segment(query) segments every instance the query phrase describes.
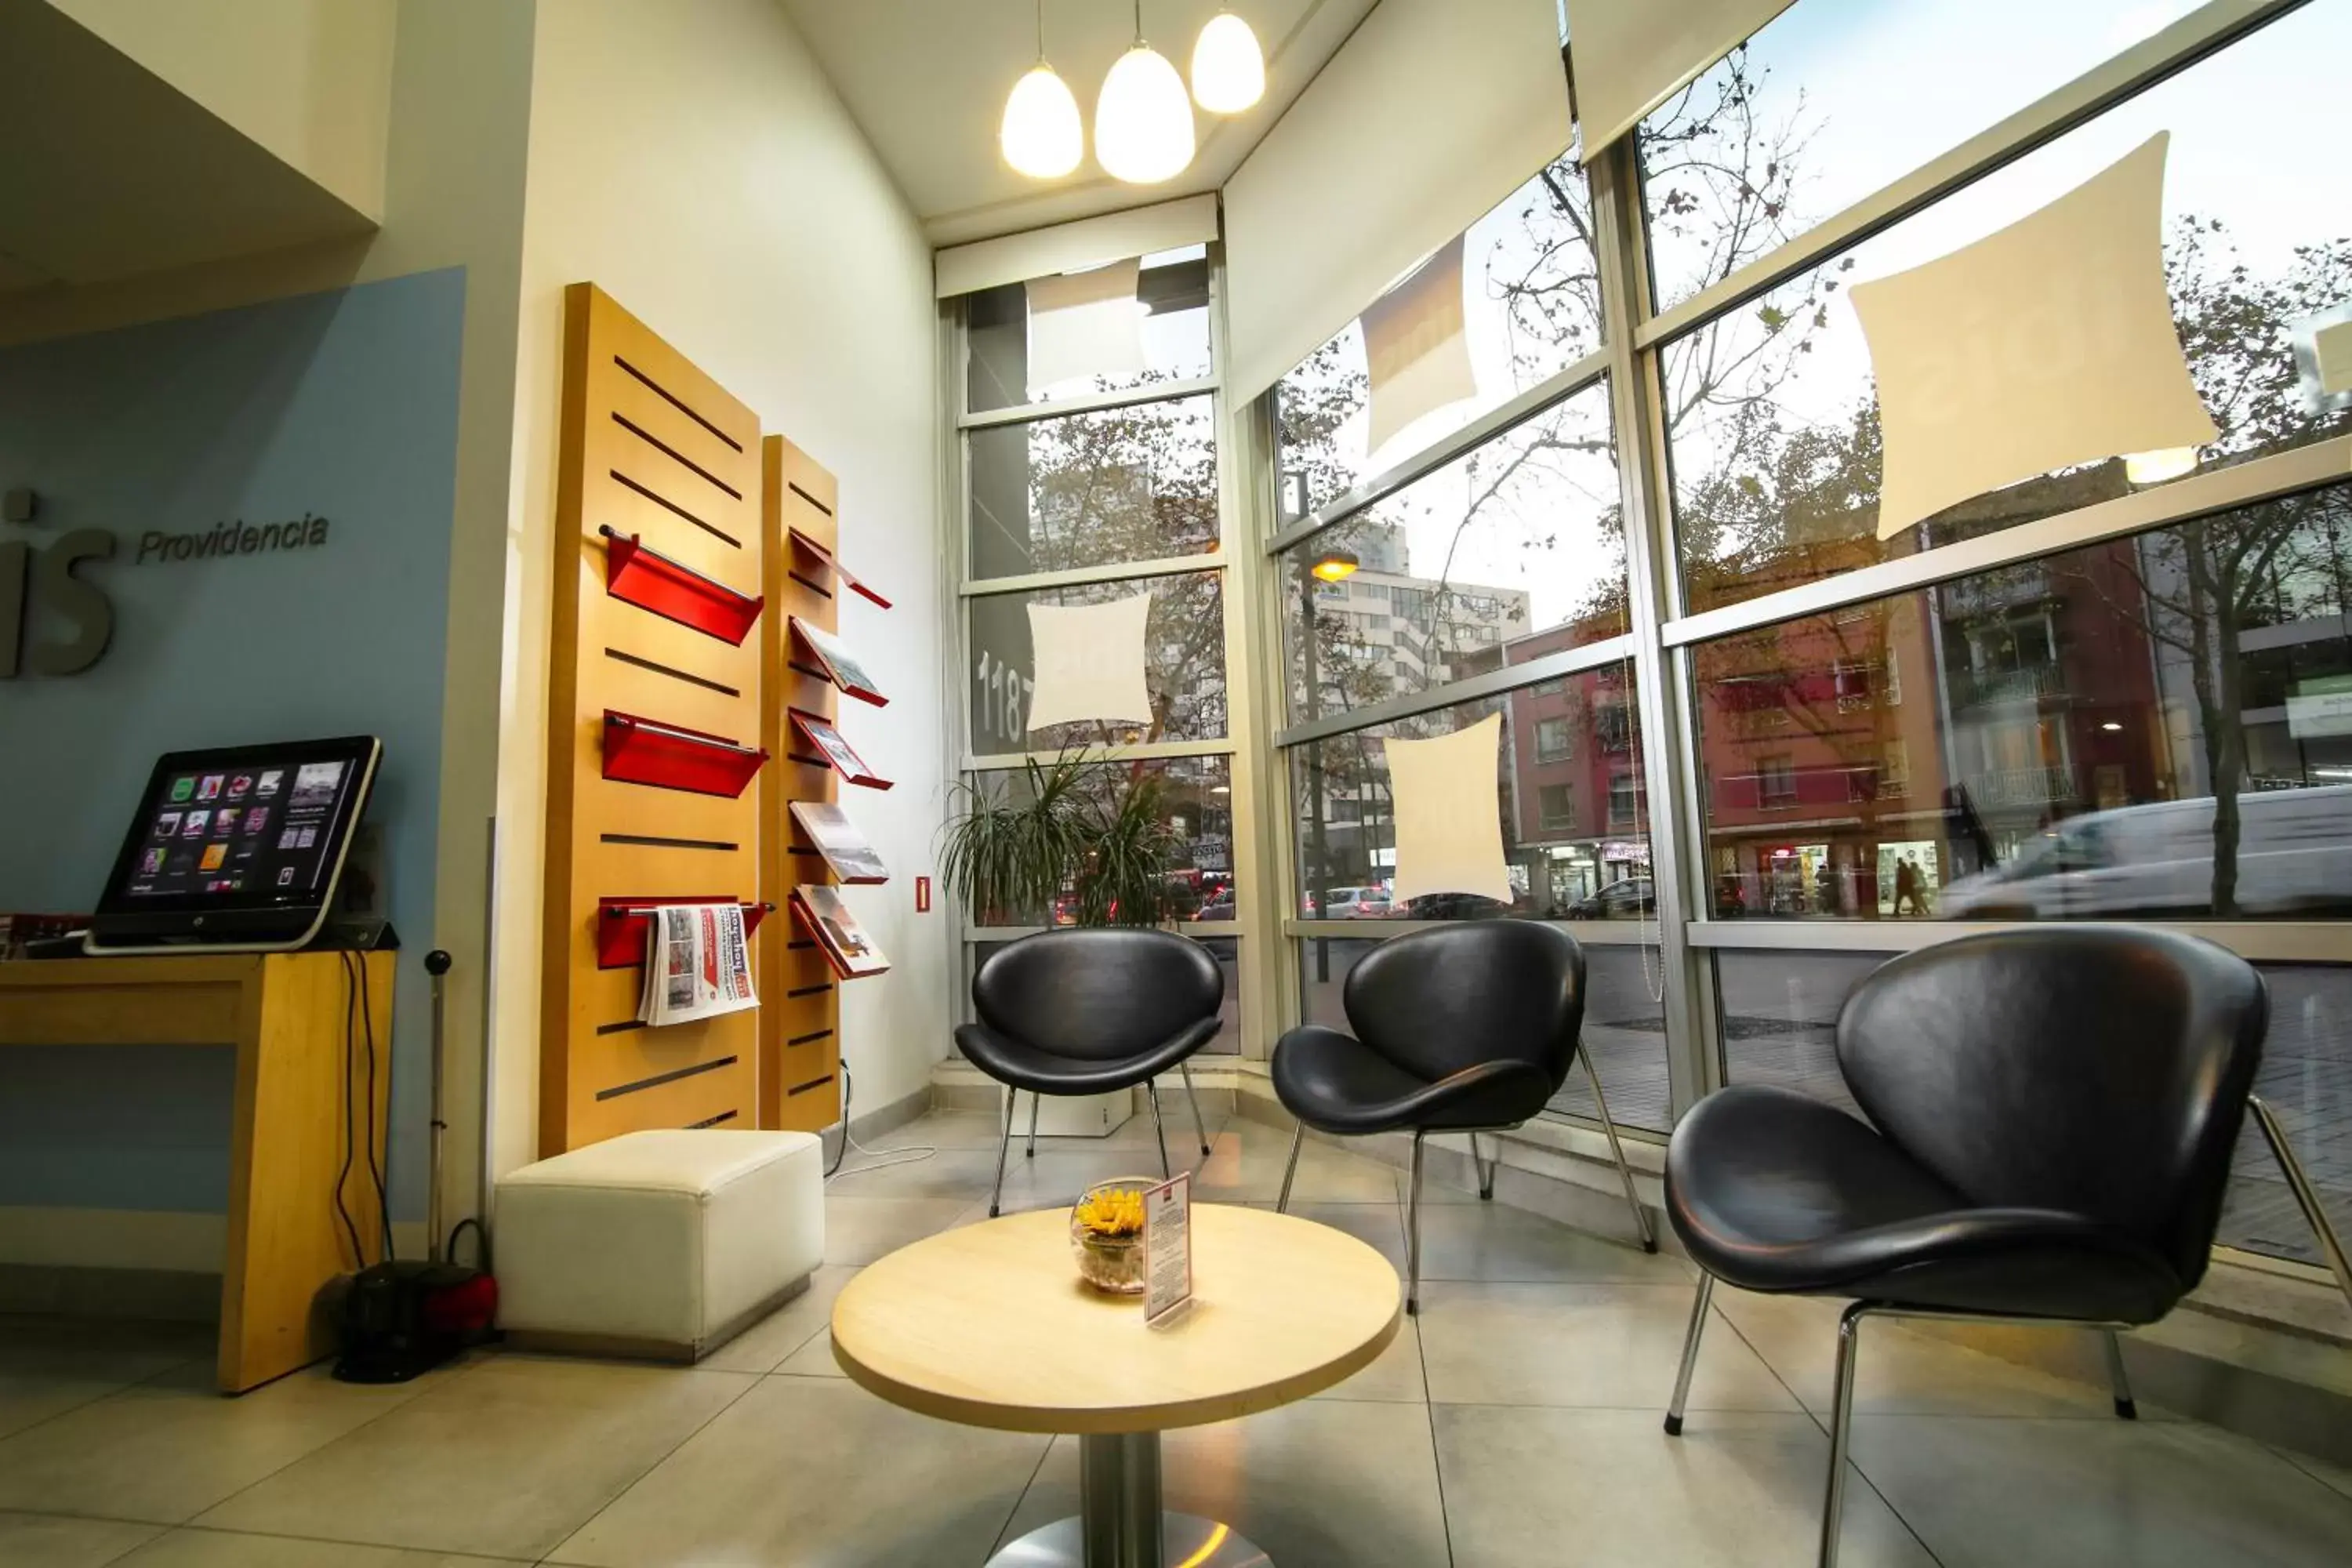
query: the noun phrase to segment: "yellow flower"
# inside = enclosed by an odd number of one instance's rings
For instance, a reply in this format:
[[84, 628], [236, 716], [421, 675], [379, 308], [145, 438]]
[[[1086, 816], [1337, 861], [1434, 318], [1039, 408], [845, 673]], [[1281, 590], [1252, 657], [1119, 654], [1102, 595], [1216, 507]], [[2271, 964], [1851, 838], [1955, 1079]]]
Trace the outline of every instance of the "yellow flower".
[[1106, 1237], [1121, 1237], [1139, 1235], [1145, 1223], [1141, 1194], [1129, 1189], [1116, 1189], [1092, 1194], [1080, 1204], [1076, 1216], [1080, 1227], [1094, 1235]]

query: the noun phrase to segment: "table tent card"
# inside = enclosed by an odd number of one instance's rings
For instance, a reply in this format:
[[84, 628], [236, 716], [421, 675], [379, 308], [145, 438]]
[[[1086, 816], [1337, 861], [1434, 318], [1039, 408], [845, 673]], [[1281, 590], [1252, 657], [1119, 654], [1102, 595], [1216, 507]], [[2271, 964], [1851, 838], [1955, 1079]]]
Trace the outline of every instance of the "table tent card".
[[1144, 1193], [1145, 1298], [1144, 1315], [1147, 1324], [1157, 1325], [1169, 1321], [1192, 1299], [1193, 1287], [1189, 1170]]

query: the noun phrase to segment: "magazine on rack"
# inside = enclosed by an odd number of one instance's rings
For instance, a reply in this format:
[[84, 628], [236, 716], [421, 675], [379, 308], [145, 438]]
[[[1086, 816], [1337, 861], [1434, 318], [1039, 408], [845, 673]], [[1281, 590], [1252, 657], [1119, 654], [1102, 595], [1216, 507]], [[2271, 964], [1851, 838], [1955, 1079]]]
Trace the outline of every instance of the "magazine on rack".
[[714, 1016], [758, 1005], [749, 969], [748, 932], [743, 910], [738, 903], [656, 906], [647, 917], [647, 948], [638, 1020], [656, 1028]]
[[839, 881], [850, 884], [875, 884], [887, 881], [888, 874], [885, 864], [839, 805], [823, 802], [795, 801], [789, 804], [792, 816], [808, 841], [808, 846], [821, 855]]
[[793, 897], [793, 914], [817, 942], [839, 977], [845, 980], [882, 973], [890, 967], [888, 960], [859, 925], [835, 889], [827, 885], [799, 885]]
[[830, 766], [850, 783], [882, 790], [893, 788], [893, 783], [873, 772], [848, 744], [829, 719], [795, 709], [789, 710], [790, 721], [798, 735], [824, 764]]
[[848, 695], [877, 706], [885, 706], [888, 701], [861, 666], [835, 636], [795, 616], [791, 618], [790, 627], [819, 661], [825, 678]]

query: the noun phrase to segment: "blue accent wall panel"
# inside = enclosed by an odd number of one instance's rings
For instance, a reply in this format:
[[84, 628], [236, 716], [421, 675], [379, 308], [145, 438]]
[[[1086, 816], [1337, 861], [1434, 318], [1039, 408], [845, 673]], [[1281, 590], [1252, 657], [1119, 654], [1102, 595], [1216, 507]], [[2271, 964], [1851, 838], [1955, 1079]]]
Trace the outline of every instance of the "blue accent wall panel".
[[[454, 268], [114, 331], [0, 349], [0, 489], [36, 490], [39, 511], [31, 525], [0, 522], [0, 543], [46, 547], [75, 529], [105, 528], [119, 538], [116, 556], [77, 568], [113, 605], [111, 646], [81, 674], [0, 679], [0, 910], [86, 913], [97, 900], [154, 758], [172, 750], [359, 732], [381, 735], [386, 750], [368, 820], [382, 837], [385, 904], [404, 942], [394, 1013], [393, 1179], [395, 1215], [422, 1214], [430, 1018], [420, 959], [431, 935], [464, 275]], [[223, 1204], [227, 1052], [192, 1051], [184, 1060], [96, 1048], [0, 1054], [0, 1204], [216, 1211]], [[156, 540], [324, 518], [324, 542], [298, 548], [199, 554]], [[63, 635], [36, 590], [25, 621], [26, 645]]]

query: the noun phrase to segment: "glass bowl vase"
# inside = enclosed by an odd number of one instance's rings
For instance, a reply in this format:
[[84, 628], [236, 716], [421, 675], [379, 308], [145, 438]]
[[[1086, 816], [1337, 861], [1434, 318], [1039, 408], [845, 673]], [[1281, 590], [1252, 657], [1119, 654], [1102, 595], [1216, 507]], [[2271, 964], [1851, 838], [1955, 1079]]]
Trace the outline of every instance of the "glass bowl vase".
[[1079, 1217], [1090, 1200], [1106, 1194], [1131, 1194], [1137, 1196], [1160, 1184], [1146, 1178], [1120, 1178], [1097, 1184], [1087, 1189], [1071, 1213], [1070, 1237], [1079, 1275], [1088, 1286], [1108, 1294], [1139, 1295], [1145, 1289], [1145, 1264], [1143, 1237], [1139, 1225], [1131, 1234], [1103, 1235], [1082, 1224]]

